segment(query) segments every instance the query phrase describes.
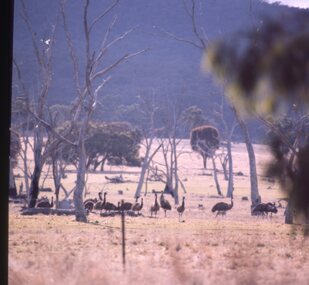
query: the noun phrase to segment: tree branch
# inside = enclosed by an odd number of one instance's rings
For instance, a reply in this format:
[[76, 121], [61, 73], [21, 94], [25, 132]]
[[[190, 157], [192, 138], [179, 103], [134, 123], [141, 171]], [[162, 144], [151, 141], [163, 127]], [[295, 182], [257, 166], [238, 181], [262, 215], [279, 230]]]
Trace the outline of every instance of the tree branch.
[[135, 53], [127, 54], [126, 54], [113, 63], [107, 67], [103, 69], [102, 70], [97, 72], [91, 76], [91, 80], [94, 80], [100, 76], [101, 76], [110, 71], [121, 63], [131, 58], [136, 56], [149, 50], [150, 49], [144, 49]]
[[56, 132], [54, 128], [50, 127], [52, 126], [44, 120], [38, 116], [33, 112], [30, 109], [29, 111], [38, 121], [44, 125], [47, 130], [52, 132], [59, 139], [73, 146], [76, 146], [77, 144], [73, 142], [72, 142], [57, 132]]
[[95, 24], [108, 14], [119, 2], [121, 0], [115, 0], [102, 14], [95, 18], [91, 24], [90, 24], [89, 28], [89, 32], [90, 34], [92, 29], [95, 25]]

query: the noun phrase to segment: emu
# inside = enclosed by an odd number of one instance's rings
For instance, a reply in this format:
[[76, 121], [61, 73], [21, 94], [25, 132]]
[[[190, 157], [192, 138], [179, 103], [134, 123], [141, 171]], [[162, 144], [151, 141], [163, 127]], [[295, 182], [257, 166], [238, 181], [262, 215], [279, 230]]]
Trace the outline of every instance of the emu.
[[185, 197], [183, 197], [182, 204], [182, 205], [177, 208], [177, 212], [179, 213], [179, 222], [185, 209]]
[[164, 193], [162, 190], [160, 198], [160, 204], [162, 209], [164, 209], [165, 215], [166, 218], [166, 212], [167, 210], [171, 210], [171, 206], [169, 202], [164, 198], [164, 194], [162, 193]]
[[136, 198], [136, 203], [134, 205], [132, 209], [133, 211], [138, 213], [139, 216], [139, 213], [143, 207], [143, 198], [141, 198], [141, 203], [138, 203], [137, 201], [139, 197]]
[[106, 202], [106, 198], [107, 192], [104, 192], [104, 198], [102, 201], [102, 194], [100, 191], [99, 194], [100, 201], [96, 202], [94, 205], [94, 209], [102, 211], [104, 209]]
[[231, 204], [226, 203], [224, 202], [220, 202], [214, 205], [212, 209], [212, 213], [217, 212], [216, 216], [217, 218], [217, 215], [221, 214], [222, 216], [226, 214], [226, 211], [230, 210], [231, 208], [232, 210], [233, 204], [233, 196], [231, 196]]
[[49, 202], [49, 200], [46, 196], [44, 197], [38, 201], [37, 206], [37, 207], [42, 208], [52, 208], [54, 204], [53, 199], [54, 198], [52, 195], [51, 202]]
[[157, 193], [155, 193], [155, 201], [153, 205], [152, 205], [150, 210], [151, 212], [151, 218], [154, 212], [155, 216], [156, 216], [158, 211], [160, 210], [160, 206], [157, 199]]
[[277, 208], [274, 203], [269, 202], [267, 203], [261, 203], [255, 206], [252, 211], [252, 215], [260, 215], [264, 216], [265, 214], [268, 215], [268, 213], [271, 213], [272, 216], [272, 213], [276, 213], [278, 212]]
[[116, 206], [112, 203], [108, 202], [107, 202], [106, 202], [104, 207], [105, 211], [116, 211], [120, 208]]
[[[93, 210], [94, 206], [98, 201], [98, 199], [96, 198], [88, 198], [90, 199], [86, 199], [83, 204], [84, 204], [84, 208], [90, 212]], [[98, 193], [99, 197], [99, 200], [102, 200], [102, 193], [100, 192]]]
[[118, 206], [119, 211], [128, 211], [132, 209], [133, 204], [129, 202], [125, 202], [121, 203], [119, 201]]

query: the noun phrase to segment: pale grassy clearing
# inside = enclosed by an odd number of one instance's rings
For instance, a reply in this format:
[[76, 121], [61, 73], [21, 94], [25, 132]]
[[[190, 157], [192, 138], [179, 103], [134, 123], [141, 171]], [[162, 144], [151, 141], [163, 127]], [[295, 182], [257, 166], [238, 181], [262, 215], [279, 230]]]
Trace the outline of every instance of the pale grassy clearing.
[[[272, 218], [259, 218], [250, 216], [250, 202], [240, 200], [244, 196], [250, 197], [249, 188], [249, 174], [247, 153], [243, 144], [233, 145], [234, 173], [241, 171], [244, 175], [235, 177], [234, 208], [224, 217], [215, 218], [210, 208], [219, 201], [230, 201], [225, 198], [210, 198], [217, 194], [212, 177], [208, 175], [212, 170], [201, 170], [202, 162], [198, 155], [191, 152], [187, 141], [182, 147], [185, 151], [179, 160], [181, 178], [185, 178], [186, 194], [186, 209], [183, 217], [184, 221], [180, 223], [175, 209], [168, 213], [165, 219], [162, 209], [157, 218], [150, 218], [149, 208], [154, 199], [151, 189], [162, 190], [164, 185], [158, 182], [148, 182], [149, 193], [144, 199], [143, 217], [126, 217], [127, 264], [125, 273], [122, 266], [121, 247], [120, 216], [102, 218], [97, 212], [89, 214], [89, 224], [76, 223], [73, 216], [20, 216], [18, 205], [10, 205], [9, 220], [9, 274], [10, 284], [151, 284], [308, 284], [309, 276], [309, 252], [308, 241], [303, 235], [301, 226], [290, 227], [284, 224], [283, 208]], [[89, 196], [94, 196], [101, 190], [108, 191], [108, 200], [117, 203], [120, 199], [133, 200], [139, 169], [126, 167], [107, 167], [105, 173], [89, 173], [87, 181]], [[265, 163], [271, 159], [267, 147], [258, 145], [256, 151], [260, 193], [264, 201], [274, 200], [283, 196], [277, 183], [270, 182], [263, 176]], [[120, 175], [132, 182], [121, 184], [110, 184], [105, 180], [105, 176]], [[74, 184], [75, 174], [72, 169], [63, 183], [69, 188]], [[220, 181], [224, 194], [226, 191], [226, 183], [220, 173]], [[48, 177], [45, 186], [52, 187], [52, 179]], [[123, 195], [117, 194], [120, 189], [124, 191]], [[198, 208], [199, 203], [203, 205], [203, 209]], [[180, 189], [180, 197], [184, 194]]]

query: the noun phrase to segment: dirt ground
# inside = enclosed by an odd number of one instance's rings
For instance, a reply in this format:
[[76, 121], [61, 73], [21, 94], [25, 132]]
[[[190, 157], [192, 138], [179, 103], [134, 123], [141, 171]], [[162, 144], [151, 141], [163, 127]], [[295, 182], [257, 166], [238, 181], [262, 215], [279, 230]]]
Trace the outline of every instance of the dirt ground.
[[[186, 188], [186, 194], [180, 189], [180, 196], [186, 196], [186, 208], [181, 223], [174, 207], [164, 218], [164, 213], [161, 209], [157, 218], [151, 218], [149, 210], [154, 200], [152, 189], [163, 190], [164, 185], [159, 182], [148, 182], [148, 193], [144, 198], [144, 206], [139, 217], [126, 217], [126, 267], [122, 263], [121, 220], [119, 216], [109, 217], [102, 217], [97, 213], [90, 213], [88, 224], [75, 222], [75, 216], [55, 216], [51, 215], [21, 216], [20, 205], [10, 203], [9, 210], [9, 285], [64, 284], [245, 284], [283, 284], [309, 284], [309, 241], [303, 234], [303, 225], [290, 226], [284, 224], [284, 208], [279, 208], [278, 213], [271, 218], [254, 217], [250, 215], [250, 201], [243, 201], [242, 197], [246, 196], [250, 198], [250, 186], [247, 154], [244, 144], [233, 144], [234, 172], [242, 175], [235, 175], [234, 207], [223, 217], [215, 217], [211, 211], [212, 206], [219, 201], [229, 202], [229, 198], [217, 198], [216, 191], [210, 169], [203, 171], [201, 158], [196, 154], [191, 152], [187, 142], [181, 146], [184, 153], [180, 158], [180, 176], [183, 180]], [[87, 183], [87, 197], [95, 197], [99, 191], [108, 191], [107, 200], [117, 203], [121, 198], [132, 202], [137, 183], [139, 168], [107, 166], [104, 173], [89, 173]], [[264, 177], [265, 163], [271, 159], [267, 147], [260, 145], [255, 145], [260, 192], [263, 201], [273, 201], [284, 196], [277, 183]], [[122, 184], [108, 183], [104, 176], [112, 177], [120, 174], [129, 182]], [[76, 174], [72, 169], [63, 183], [68, 188], [74, 184]], [[225, 194], [227, 183], [219, 172], [220, 183]], [[43, 186], [52, 187], [51, 177], [49, 173]], [[18, 177], [17, 184], [21, 183], [23, 177]], [[165, 197], [172, 203], [171, 196]], [[124, 194], [118, 194], [121, 189]]]

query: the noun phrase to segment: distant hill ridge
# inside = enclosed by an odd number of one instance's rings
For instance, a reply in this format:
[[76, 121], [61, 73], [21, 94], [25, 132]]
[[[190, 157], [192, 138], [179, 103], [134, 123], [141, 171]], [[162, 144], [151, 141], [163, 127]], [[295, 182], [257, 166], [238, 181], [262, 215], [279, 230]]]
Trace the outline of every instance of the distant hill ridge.
[[[112, 35], [119, 35], [133, 26], [137, 26], [137, 30], [118, 44], [106, 60], [106, 64], [126, 52], [136, 51], [150, 47], [150, 51], [125, 63], [113, 72], [111, 81], [102, 92], [101, 97], [108, 96], [113, 96], [118, 104], [132, 104], [135, 100], [135, 96], [150, 92], [152, 88], [159, 97], [168, 94], [179, 94], [186, 97], [189, 105], [197, 105], [207, 112], [211, 107], [209, 100], [213, 102], [220, 91], [213, 82], [211, 76], [201, 73], [200, 68], [201, 52], [193, 47], [173, 40], [162, 34], [158, 28], [171, 32], [180, 37], [194, 39], [190, 23], [183, 6], [183, 2], [179, 0], [123, 0], [105, 21], [101, 22], [99, 29], [94, 31], [96, 44], [101, 41], [108, 24], [115, 14], [118, 18]], [[281, 13], [291, 13], [295, 10], [284, 6], [272, 5], [256, 0], [249, 1], [241, 0], [206, 0], [201, 8], [202, 14], [199, 25], [203, 26], [209, 40], [216, 39], [261, 23], [261, 15], [275, 16]], [[54, 79], [51, 86], [49, 100], [50, 104], [60, 103], [69, 104], [74, 97], [74, 86], [72, 78], [72, 67], [69, 57], [67, 45], [65, 41], [61, 19], [59, 22], [54, 53]], [[20, 1], [15, 1], [14, 40], [14, 57], [20, 65], [31, 92], [37, 89], [37, 79], [34, 54], [32, 48], [30, 36], [20, 15]], [[26, 3], [34, 30], [39, 38], [45, 39], [48, 35], [48, 27], [53, 24], [59, 1], [27, 0]], [[83, 65], [82, 59], [84, 55], [84, 40], [82, 22], [82, 15], [83, 1], [68, 1], [66, 10], [70, 27], [79, 58], [79, 65]], [[92, 1], [90, 5], [90, 15], [94, 17], [104, 10], [106, 1]], [[18, 96], [18, 89], [13, 82], [13, 96]]]

